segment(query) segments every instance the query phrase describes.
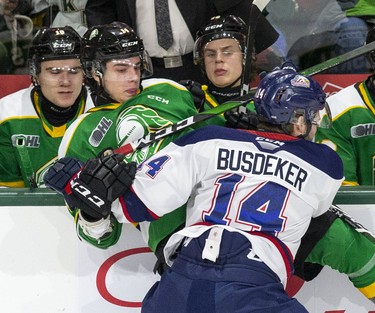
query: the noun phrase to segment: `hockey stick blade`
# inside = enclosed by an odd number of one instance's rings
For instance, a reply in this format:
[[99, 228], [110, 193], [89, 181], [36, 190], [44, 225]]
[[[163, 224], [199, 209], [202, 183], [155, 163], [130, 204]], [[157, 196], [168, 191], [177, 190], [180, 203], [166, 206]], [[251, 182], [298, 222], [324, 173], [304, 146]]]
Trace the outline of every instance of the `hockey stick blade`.
[[353, 50], [336, 57], [332, 58], [321, 63], [304, 70], [300, 71], [301, 75], [311, 76], [322, 72], [323, 71], [331, 68], [341, 64], [357, 57], [370, 52], [375, 49], [375, 41], [358, 48], [357, 48]]
[[235, 108], [246, 104], [252, 100], [255, 94], [256, 90], [251, 90], [248, 94], [224, 103], [216, 107], [201, 113], [191, 116], [176, 123], [172, 125], [150, 133], [144, 137], [134, 141], [126, 144], [114, 150], [115, 153], [120, 154], [126, 155], [132, 153], [137, 149], [141, 149], [175, 132], [180, 131], [198, 123], [209, 119], [213, 117]]

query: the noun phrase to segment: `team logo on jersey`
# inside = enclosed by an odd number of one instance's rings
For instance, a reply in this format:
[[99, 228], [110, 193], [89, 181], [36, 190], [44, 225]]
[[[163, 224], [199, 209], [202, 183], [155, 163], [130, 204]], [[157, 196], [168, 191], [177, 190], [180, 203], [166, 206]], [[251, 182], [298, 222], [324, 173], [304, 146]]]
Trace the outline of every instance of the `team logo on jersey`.
[[89, 142], [92, 146], [97, 147], [98, 147], [106, 134], [113, 123], [113, 121], [109, 120], [104, 117], [100, 120], [100, 121], [98, 125], [96, 127], [92, 132], [89, 138]]
[[310, 83], [309, 79], [305, 77], [300, 75], [296, 75], [291, 81], [291, 85], [297, 87], [301, 87], [308, 88], [310, 87]]
[[369, 123], [367, 124], [361, 124], [351, 127], [351, 134], [352, 138], [358, 138], [368, 136], [375, 135], [375, 123]]
[[16, 134], [15, 134], [11, 136], [12, 144], [12, 145], [16, 147], [17, 146], [22, 146], [30, 148], [39, 148], [40, 144], [40, 137], [37, 135]]
[[[116, 123], [116, 138], [119, 146], [139, 139], [150, 133], [172, 124], [169, 120], [162, 118], [156, 111], [141, 105], [136, 105], [128, 108], [121, 113]], [[134, 161], [138, 163], [143, 162], [147, 155], [153, 154], [152, 151], [156, 151], [158, 143], [155, 143], [142, 150], [137, 151], [126, 160], [130, 161]]]

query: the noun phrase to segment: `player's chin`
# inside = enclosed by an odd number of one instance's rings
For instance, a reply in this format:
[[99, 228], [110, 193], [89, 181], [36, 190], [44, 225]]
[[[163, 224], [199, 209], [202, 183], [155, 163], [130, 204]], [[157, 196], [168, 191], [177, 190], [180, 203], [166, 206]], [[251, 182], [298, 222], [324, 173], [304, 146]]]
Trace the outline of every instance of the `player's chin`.
[[126, 101], [131, 99], [132, 98], [138, 94], [136, 93], [130, 93], [126, 92], [121, 96], [121, 100], [120, 103], [122, 103]]
[[59, 99], [54, 102], [55, 104], [56, 105], [61, 108], [67, 108], [73, 105], [75, 101], [78, 98], [70, 96], [72, 97], [62, 97], [64, 98], [59, 97]]

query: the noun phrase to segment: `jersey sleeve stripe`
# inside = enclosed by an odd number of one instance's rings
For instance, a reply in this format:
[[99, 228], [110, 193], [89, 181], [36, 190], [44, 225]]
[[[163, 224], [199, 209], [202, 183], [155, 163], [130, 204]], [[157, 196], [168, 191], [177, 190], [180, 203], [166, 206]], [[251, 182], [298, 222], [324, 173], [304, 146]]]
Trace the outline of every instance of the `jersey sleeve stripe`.
[[135, 193], [132, 188], [119, 198], [120, 202], [124, 216], [129, 222], [133, 223], [145, 221], [153, 221], [159, 218], [157, 215], [150, 210], [145, 205]]

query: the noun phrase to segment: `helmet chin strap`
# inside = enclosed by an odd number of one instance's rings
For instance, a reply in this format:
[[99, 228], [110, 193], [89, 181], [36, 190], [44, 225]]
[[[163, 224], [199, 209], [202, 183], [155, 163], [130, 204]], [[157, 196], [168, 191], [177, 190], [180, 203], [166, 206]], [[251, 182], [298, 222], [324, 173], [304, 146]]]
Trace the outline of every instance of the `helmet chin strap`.
[[234, 81], [234, 82], [227, 87], [228, 88], [232, 88], [235, 84], [241, 80], [242, 74]]

